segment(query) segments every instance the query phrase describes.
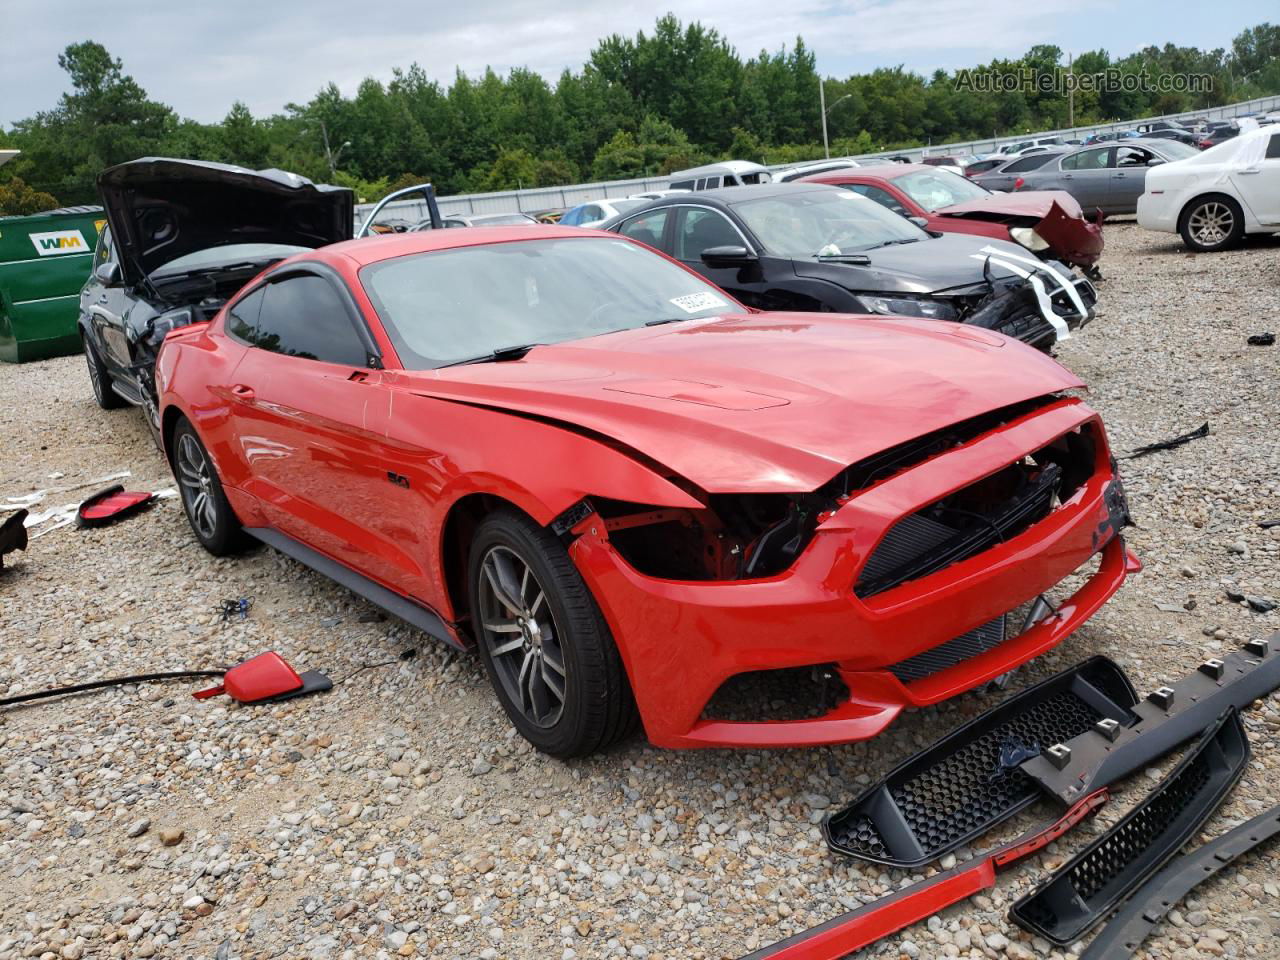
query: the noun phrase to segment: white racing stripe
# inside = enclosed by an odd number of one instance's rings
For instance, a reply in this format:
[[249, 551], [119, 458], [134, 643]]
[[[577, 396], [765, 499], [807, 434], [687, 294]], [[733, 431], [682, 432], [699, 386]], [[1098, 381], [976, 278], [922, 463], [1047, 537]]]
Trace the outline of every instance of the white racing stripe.
[[1087, 321], [1088, 311], [1077, 291], [1073, 277], [1069, 275], [1065, 276], [1049, 263], [1042, 260], [985, 246], [982, 252], [1030, 265], [1034, 268], [1048, 272], [1059, 282], [1076, 308], [1082, 321]]
[[1071, 337], [1067, 324], [1053, 310], [1051, 301], [1042, 280], [1038, 277], [1009, 262], [989, 256], [985, 257], [980, 254], [972, 254], [971, 258], [985, 260], [990, 263], [1004, 268], [1017, 276], [1026, 280], [1031, 284], [1034, 290], [1043, 316], [1053, 327], [1058, 341], [1065, 341]]

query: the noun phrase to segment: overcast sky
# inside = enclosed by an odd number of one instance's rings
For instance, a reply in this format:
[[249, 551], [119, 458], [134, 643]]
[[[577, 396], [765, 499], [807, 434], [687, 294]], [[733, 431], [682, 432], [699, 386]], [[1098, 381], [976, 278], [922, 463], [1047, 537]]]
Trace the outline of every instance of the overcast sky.
[[114, 0], [108, 3], [77, 0], [0, 0], [4, 12], [0, 48], [0, 126], [54, 106], [67, 85], [56, 56], [69, 43], [91, 38], [104, 44], [154, 98], [172, 105], [181, 115], [204, 121], [220, 120], [235, 99], [243, 100], [257, 116], [279, 112], [288, 101], [304, 102], [331, 79], [348, 95], [365, 76], [389, 79], [392, 68], [418, 62], [431, 76], [447, 83], [458, 68], [470, 73], [525, 65], [553, 79], [564, 68], [579, 69], [598, 39], [612, 33], [634, 34], [674, 7], [683, 21], [696, 19], [721, 31], [744, 57], [790, 44], [798, 33], [816, 53], [819, 71], [831, 77], [899, 64], [924, 73], [1019, 55], [1034, 43], [1053, 43], [1074, 52], [1102, 47], [1119, 56], [1151, 43], [1225, 47], [1241, 29], [1276, 17], [1275, 0], [1172, 0], [1158, 6], [1097, 0], [1040, 0], [987, 4], [966, 0], [687, 0], [681, 3], [603, 0], [454, 0], [392, 0], [362, 4], [344, 0], [206, 0], [197, 6], [189, 0]]

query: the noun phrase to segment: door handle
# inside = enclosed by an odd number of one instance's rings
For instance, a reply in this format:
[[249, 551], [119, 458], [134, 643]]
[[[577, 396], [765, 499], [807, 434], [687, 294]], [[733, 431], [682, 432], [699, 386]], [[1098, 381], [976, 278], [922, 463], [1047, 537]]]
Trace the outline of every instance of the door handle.
[[1257, 168], [1248, 168], [1237, 171], [1240, 175], [1254, 175], [1259, 173], [1261, 171]]
[[256, 395], [254, 390], [246, 384], [236, 384], [231, 387], [231, 393], [240, 399], [248, 401], [254, 399]]

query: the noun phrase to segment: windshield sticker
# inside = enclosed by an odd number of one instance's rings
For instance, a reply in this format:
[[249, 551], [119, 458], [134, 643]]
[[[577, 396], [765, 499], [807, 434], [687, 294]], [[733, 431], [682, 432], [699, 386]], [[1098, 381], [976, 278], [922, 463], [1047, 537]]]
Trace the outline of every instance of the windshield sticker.
[[729, 308], [727, 302], [713, 294], [705, 292], [686, 295], [670, 299], [669, 302], [690, 314], [712, 309], [718, 309]]

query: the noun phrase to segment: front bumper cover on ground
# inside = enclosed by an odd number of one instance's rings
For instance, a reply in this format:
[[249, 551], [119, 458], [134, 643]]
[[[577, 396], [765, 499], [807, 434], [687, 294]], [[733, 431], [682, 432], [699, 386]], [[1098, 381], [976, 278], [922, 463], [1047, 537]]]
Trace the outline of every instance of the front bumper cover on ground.
[[1219, 806], [1242, 775], [1250, 756], [1249, 743], [1238, 711], [1232, 706], [1206, 731], [1198, 744], [1159, 785], [1110, 829], [1064, 865], [1049, 880], [1014, 904], [1008, 916], [1020, 927], [1059, 946], [1068, 946], [1083, 936], [1148, 877], [1156, 872], [1185, 845]]
[[1018, 766], [1026, 756], [1091, 728], [1101, 718], [1130, 723], [1138, 695], [1121, 669], [1106, 657], [1095, 657], [1023, 691], [972, 720], [921, 753], [910, 758], [852, 804], [825, 819], [821, 828], [831, 850], [863, 860], [903, 868], [918, 867], [966, 844], [1036, 801], [1043, 794]]
[[1176, 904], [1201, 883], [1215, 875], [1245, 854], [1280, 834], [1280, 804], [1173, 861], [1139, 889], [1089, 945], [1079, 960], [1117, 960], [1130, 956]]

